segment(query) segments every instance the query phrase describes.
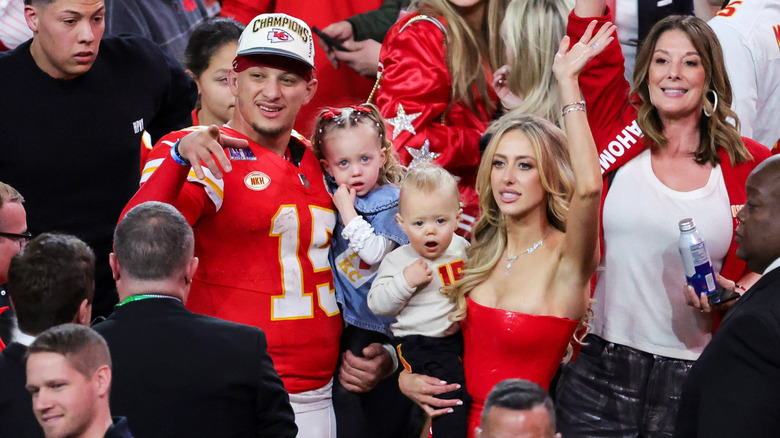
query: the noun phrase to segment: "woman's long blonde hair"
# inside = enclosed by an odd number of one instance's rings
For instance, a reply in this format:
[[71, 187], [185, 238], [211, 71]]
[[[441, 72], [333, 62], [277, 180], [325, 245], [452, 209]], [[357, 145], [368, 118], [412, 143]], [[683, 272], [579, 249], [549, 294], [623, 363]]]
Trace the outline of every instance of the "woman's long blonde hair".
[[[656, 45], [661, 36], [667, 31], [678, 30], [684, 33], [689, 39], [699, 55], [705, 74], [705, 79], [701, 100], [703, 113], [699, 123], [700, 140], [693, 159], [699, 164], [709, 163], [713, 165], [719, 164], [718, 147], [723, 147], [727, 153], [732, 164], [743, 163], [753, 159], [739, 135], [739, 122], [736, 113], [731, 109], [732, 97], [732, 90], [725, 66], [722, 49], [717, 37], [707, 23], [694, 16], [671, 15], [661, 20], [653, 26], [642, 44], [637, 55], [633, 86], [631, 92], [633, 98], [631, 104], [638, 109], [637, 122], [645, 136], [656, 147], [663, 148], [668, 145], [668, 140], [663, 133], [664, 128], [656, 108], [652, 104], [649, 94], [649, 71]], [[714, 109], [714, 98], [709, 97], [713, 92], [717, 96], [718, 104]], [[736, 122], [736, 126], [729, 122], [730, 118]]]
[[[494, 196], [491, 184], [491, 175], [494, 157], [498, 146], [505, 134], [512, 131], [520, 131], [527, 137], [537, 158], [537, 168], [540, 178], [541, 185], [545, 193], [547, 218], [550, 224], [557, 229], [565, 232], [569, 204], [574, 190], [574, 180], [565, 135], [562, 130], [548, 120], [536, 115], [519, 115], [507, 114], [490, 126], [488, 132], [492, 137], [483, 155], [479, 168], [476, 182], [482, 214], [475, 226], [472, 243], [468, 250], [468, 260], [462, 278], [452, 286], [445, 287], [443, 291], [458, 308], [451, 318], [455, 321], [465, 319], [467, 310], [466, 296], [472, 289], [486, 280], [501, 258], [507, 243], [506, 219], [500, 210]], [[587, 327], [589, 318], [586, 316], [580, 323]], [[570, 344], [567, 359], [573, 351]], [[576, 341], [585, 336], [583, 331]]]
[[512, 0], [508, 6], [502, 26], [502, 36], [512, 59], [508, 60], [511, 69], [507, 76], [507, 86], [515, 94], [523, 98], [523, 102], [518, 107], [510, 110], [513, 115], [534, 114], [541, 116], [563, 128], [563, 120], [560, 109], [560, 100], [557, 82], [552, 71], [553, 62], [561, 40], [566, 34], [566, 28], [569, 14], [574, 6], [574, 0]]
[[558, 230], [565, 231], [569, 202], [573, 192], [573, 175], [564, 133], [550, 121], [535, 115], [514, 115], [507, 114], [491, 125], [487, 132], [493, 135], [483, 155], [478, 171], [476, 183], [482, 214], [475, 226], [471, 245], [468, 251], [468, 261], [464, 275], [456, 284], [445, 290], [452, 301], [458, 305], [458, 309], [452, 319], [457, 320], [463, 319], [466, 314], [466, 295], [476, 286], [486, 280], [491, 272], [502, 256], [507, 243], [506, 219], [500, 210], [494, 196], [491, 184], [491, 174], [493, 167], [493, 160], [498, 146], [505, 134], [511, 131], [520, 131], [527, 137], [537, 158], [537, 167], [542, 187], [545, 193], [547, 216], [549, 223]]
[[463, 101], [473, 112], [478, 113], [477, 99], [479, 98], [484, 108], [493, 109], [495, 105], [488, 96], [491, 78], [488, 78], [483, 67], [483, 59], [487, 60], [493, 71], [505, 63], [505, 47], [500, 35], [500, 25], [509, 0], [481, 0], [488, 3], [480, 32], [474, 32], [451, 3], [446, 0], [414, 0], [408, 9], [433, 17], [442, 16], [446, 22], [447, 33], [446, 42], [446, 60], [451, 79], [451, 102]]

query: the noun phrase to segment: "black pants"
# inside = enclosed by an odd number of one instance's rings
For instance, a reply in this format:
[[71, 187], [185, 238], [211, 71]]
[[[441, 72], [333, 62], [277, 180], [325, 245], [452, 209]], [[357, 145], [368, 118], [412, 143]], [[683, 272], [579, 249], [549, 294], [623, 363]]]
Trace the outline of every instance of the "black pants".
[[466, 390], [464, 372], [462, 361], [463, 351], [463, 338], [461, 332], [446, 337], [438, 338], [416, 335], [396, 338], [400, 360], [409, 367], [411, 372], [432, 376], [450, 383], [460, 383], [461, 389], [435, 396], [441, 399], [459, 399], [463, 401], [463, 405], [453, 407], [453, 412], [432, 419], [433, 438], [444, 437], [448, 438], [467, 437], [468, 417], [471, 399]]
[[[366, 393], [353, 393], [342, 386], [338, 377], [338, 370], [342, 364], [339, 360], [333, 387], [333, 401], [337, 424], [337, 434], [339, 438], [362, 438], [366, 437], [389, 438], [409, 438], [418, 436], [423, 418], [422, 411], [410, 400], [401, 393], [398, 387], [398, 371], [377, 384], [372, 390]], [[372, 343], [392, 343], [388, 337], [380, 333], [348, 325], [341, 336], [340, 349], [342, 353], [348, 350], [358, 357], [363, 357], [362, 350]]]

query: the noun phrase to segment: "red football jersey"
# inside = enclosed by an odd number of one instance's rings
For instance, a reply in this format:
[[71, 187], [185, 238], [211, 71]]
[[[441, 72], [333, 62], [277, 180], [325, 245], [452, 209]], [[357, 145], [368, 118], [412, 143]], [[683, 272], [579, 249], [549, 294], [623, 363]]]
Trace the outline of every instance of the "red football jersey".
[[[291, 139], [291, 148], [304, 152], [299, 166], [255, 143], [236, 131], [223, 127], [222, 134], [248, 140], [250, 149], [225, 149], [234, 167], [219, 181], [204, 168], [208, 177], [200, 182], [191, 171], [177, 207], [193, 210], [193, 205], [201, 205], [200, 211], [182, 211], [193, 226], [195, 234], [195, 254], [200, 261], [186, 305], [195, 312], [258, 327], [264, 330], [268, 339], [268, 350], [288, 392], [297, 393], [323, 387], [332, 377], [336, 366], [342, 322], [335, 298], [332, 274], [327, 256], [336, 219], [330, 196], [325, 187], [320, 164], [303, 138], [296, 136]], [[169, 155], [171, 145], [196, 127], [170, 134], [160, 140], [150, 155], [142, 176], [142, 184]], [[181, 202], [183, 196], [195, 197], [198, 202]]]

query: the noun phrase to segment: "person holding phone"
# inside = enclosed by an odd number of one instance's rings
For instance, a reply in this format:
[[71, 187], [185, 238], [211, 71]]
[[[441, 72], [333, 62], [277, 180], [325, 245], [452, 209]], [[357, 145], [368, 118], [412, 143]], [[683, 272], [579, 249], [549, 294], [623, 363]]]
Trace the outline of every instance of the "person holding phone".
[[376, 74], [382, 41], [390, 28], [397, 20], [402, 9], [409, 5], [410, 0], [385, 0], [379, 8], [360, 14], [354, 15], [348, 19], [330, 24], [322, 30], [323, 34], [342, 44], [343, 51], [325, 38], [321, 38], [319, 44], [326, 52], [328, 58], [335, 69], [342, 63], [364, 76], [374, 78]]

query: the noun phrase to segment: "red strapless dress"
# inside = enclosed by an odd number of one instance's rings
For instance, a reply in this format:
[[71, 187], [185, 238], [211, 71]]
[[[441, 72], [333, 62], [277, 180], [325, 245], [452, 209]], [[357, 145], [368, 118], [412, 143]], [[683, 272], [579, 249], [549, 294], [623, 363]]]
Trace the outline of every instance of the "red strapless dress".
[[480, 418], [485, 400], [488, 394], [495, 384], [509, 378], [521, 378], [534, 382], [547, 389], [559, 366], [579, 322], [559, 317], [525, 314], [483, 306], [467, 298], [467, 317], [460, 322], [464, 338], [464, 356], [463, 360], [467, 391], [473, 399], [469, 416], [469, 437], [474, 437], [474, 428], [480, 425]]

